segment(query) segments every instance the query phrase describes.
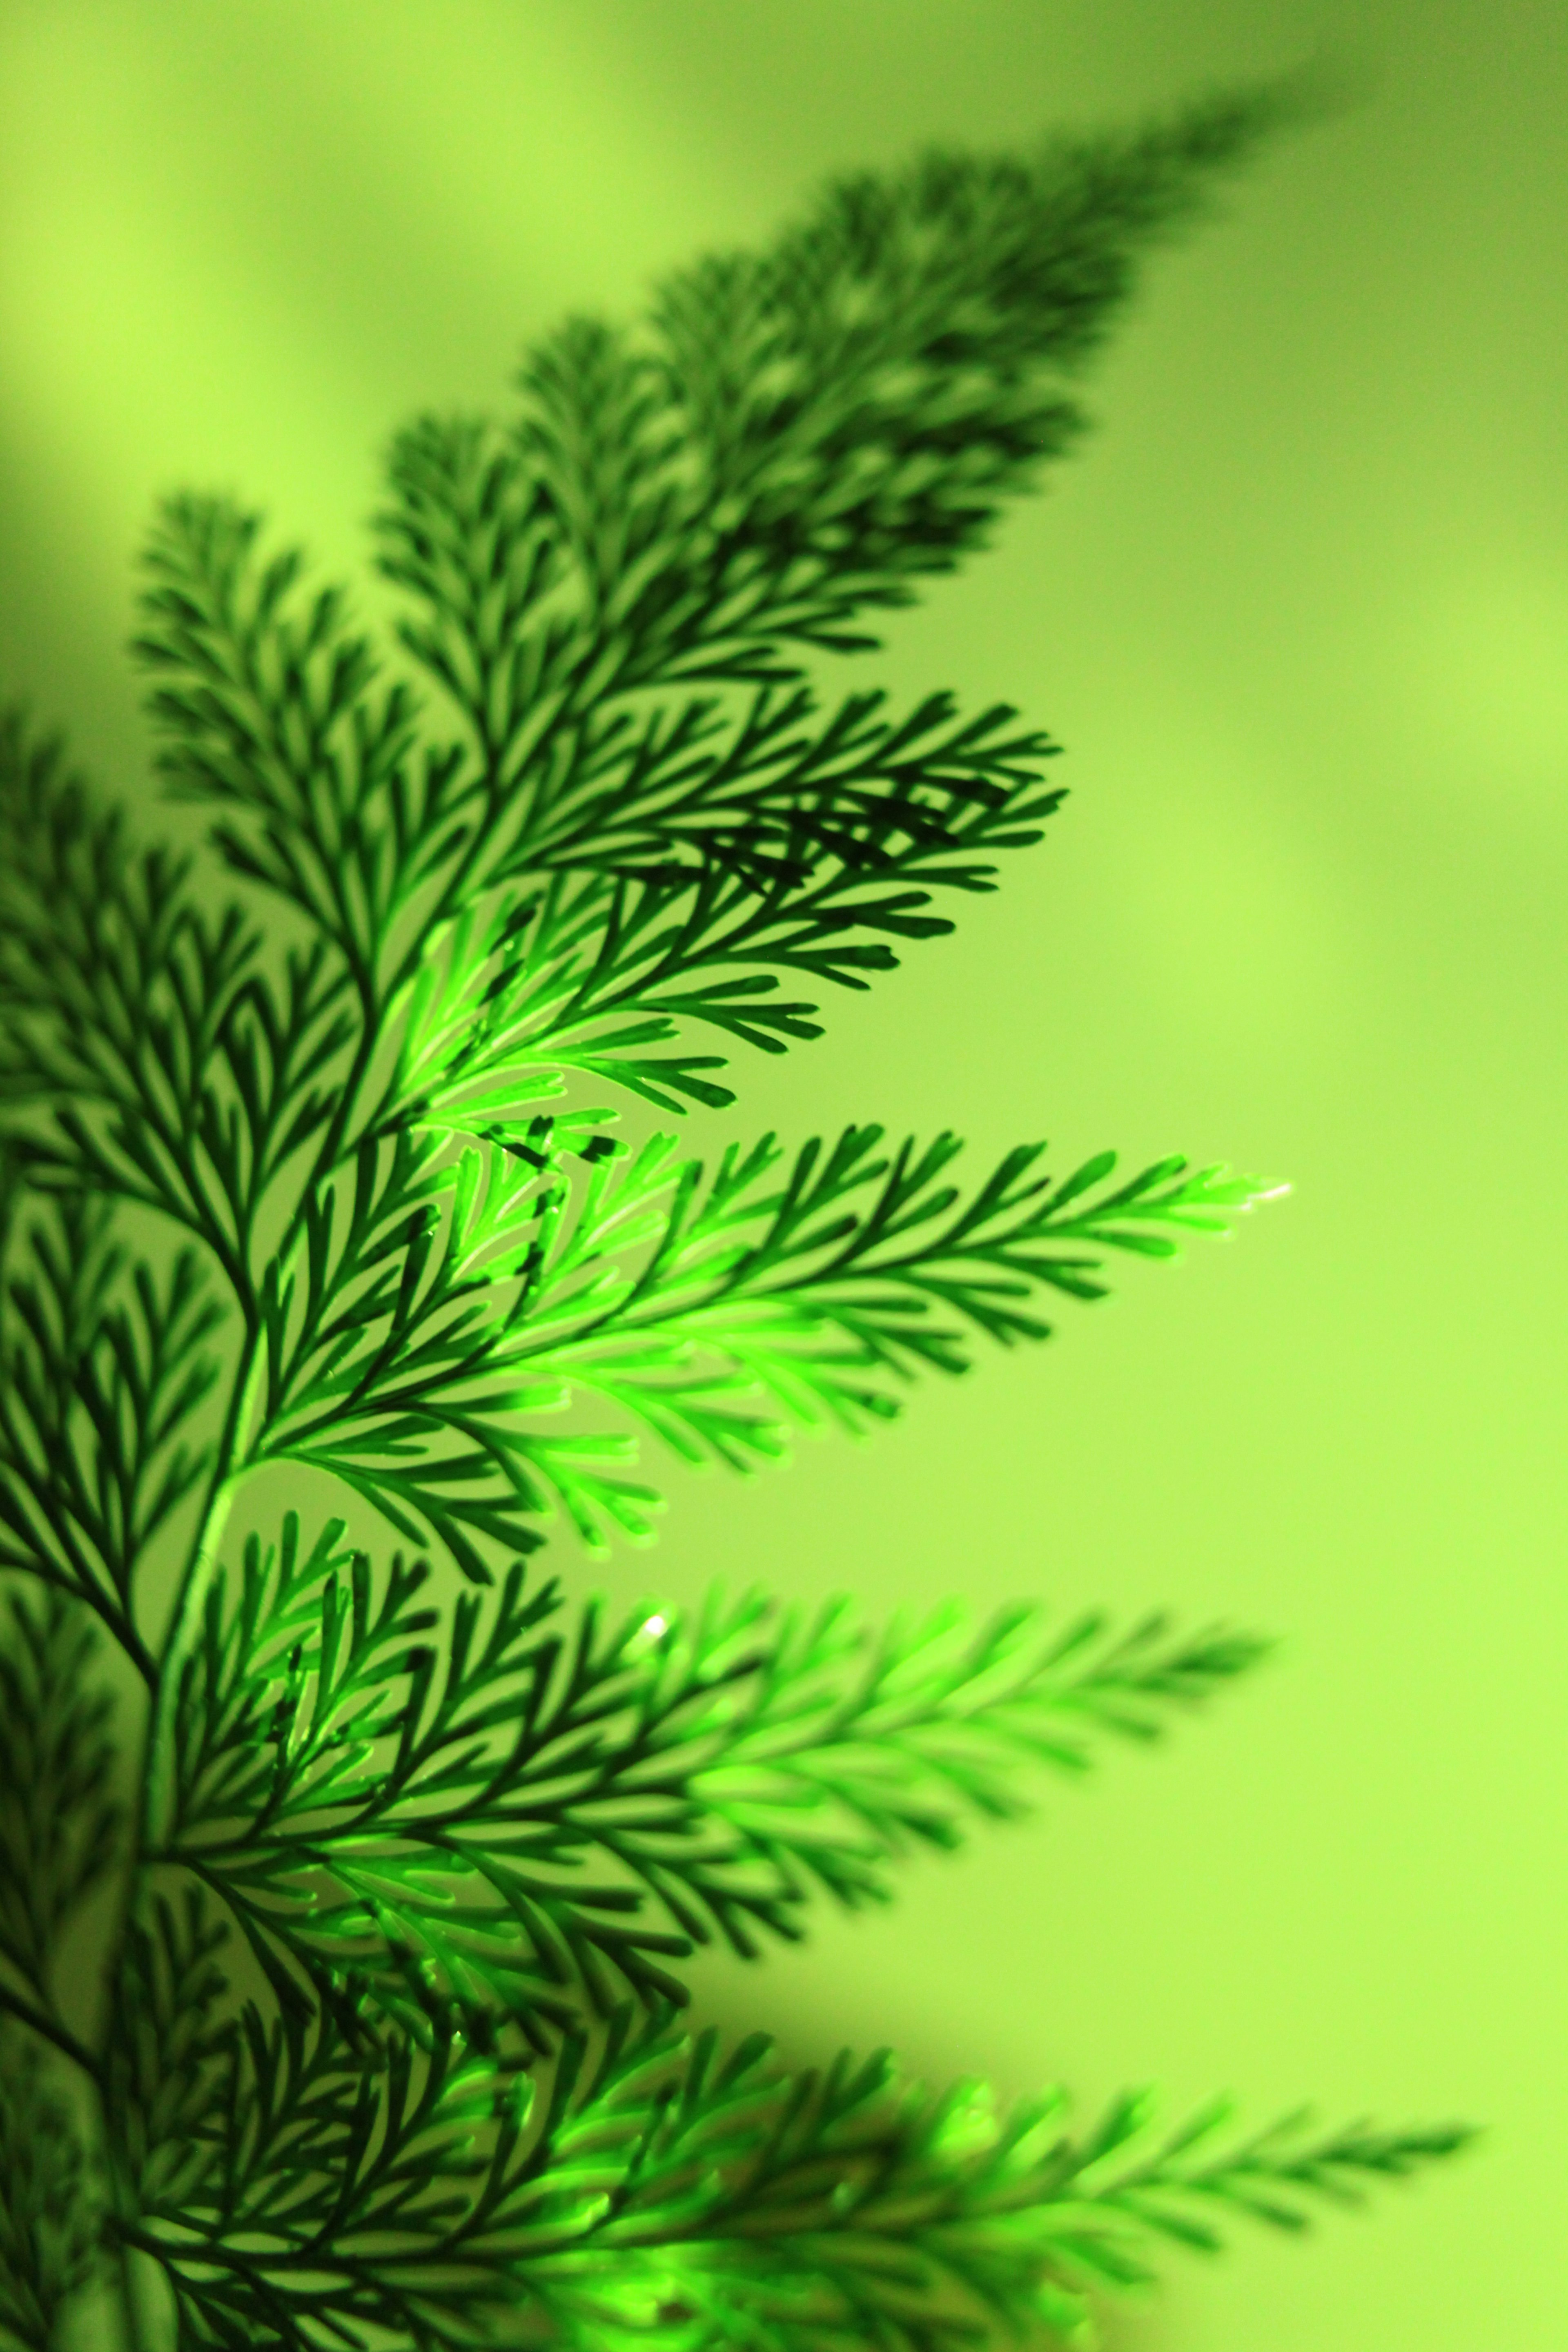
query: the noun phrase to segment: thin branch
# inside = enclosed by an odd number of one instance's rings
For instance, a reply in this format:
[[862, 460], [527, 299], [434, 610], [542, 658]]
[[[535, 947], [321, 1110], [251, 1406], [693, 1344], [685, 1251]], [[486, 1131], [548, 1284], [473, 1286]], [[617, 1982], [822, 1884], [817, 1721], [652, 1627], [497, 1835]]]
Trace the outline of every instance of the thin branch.
[[62, 2021], [0, 1982], [0, 2011], [16, 2019], [41, 2038], [48, 2042], [85, 2073], [100, 2090], [103, 2086], [104, 2075], [102, 2062], [79, 2040]]

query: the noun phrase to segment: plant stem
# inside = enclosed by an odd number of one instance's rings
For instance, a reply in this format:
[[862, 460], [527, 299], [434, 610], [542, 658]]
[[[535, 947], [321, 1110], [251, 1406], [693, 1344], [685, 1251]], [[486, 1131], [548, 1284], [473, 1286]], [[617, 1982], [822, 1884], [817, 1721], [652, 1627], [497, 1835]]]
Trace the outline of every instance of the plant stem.
[[[177, 1685], [175, 1664], [182, 1641], [200, 1602], [237, 1488], [247, 1465], [241, 1462], [263, 1357], [260, 1324], [248, 1315], [247, 1335], [234, 1377], [225, 1424], [209, 1480], [203, 1511], [184, 1566], [153, 1677], [142, 1760], [135, 1825], [126, 1863], [121, 1914], [107, 1955], [105, 1975], [110, 1988], [120, 1967], [144, 1869], [156, 1843], [151, 1834], [155, 1810], [165, 1790], [169, 1756], [169, 1711]], [[163, 2352], [152, 2331], [138, 2276], [136, 2250], [121, 2241], [119, 2265], [127, 2352]], [[97, 2053], [73, 2047], [45, 2020], [29, 2018], [28, 2021], [85, 2066], [103, 2100], [108, 2036], [113, 2032], [113, 2000], [109, 2000], [104, 2021], [105, 2048]]]
[[60, 2019], [14, 1991], [0, 1986], [0, 2012], [11, 2015], [62, 2053], [97, 2084], [100, 2082], [100, 2064], [92, 2052], [77, 2038]]
[[201, 1604], [237, 1486], [247, 1465], [241, 1462], [264, 1360], [259, 1321], [250, 1320], [234, 1379], [226, 1423], [209, 1481], [203, 1513], [185, 1563], [159, 1654], [158, 1682], [150, 1716], [142, 1776], [135, 1853], [153, 1842], [159, 1804], [164, 1794], [169, 1763], [167, 1718], [178, 1681], [174, 1667], [190, 1625]]
[[[208, 1485], [201, 1517], [187, 1557], [160, 1652], [151, 1692], [139, 1779], [136, 1816], [127, 1860], [120, 1917], [107, 1954], [107, 1974], [110, 1983], [121, 1963], [127, 1929], [133, 1913], [147, 1856], [160, 1842], [153, 1834], [155, 1812], [167, 1778], [169, 1712], [178, 1683], [173, 1666], [216, 1552], [238, 1479], [235, 1464], [243, 1448], [262, 1359], [260, 1323], [247, 1317], [247, 1335], [236, 1370], [224, 1427]], [[112, 2028], [112, 2003], [103, 2021], [106, 2035]]]

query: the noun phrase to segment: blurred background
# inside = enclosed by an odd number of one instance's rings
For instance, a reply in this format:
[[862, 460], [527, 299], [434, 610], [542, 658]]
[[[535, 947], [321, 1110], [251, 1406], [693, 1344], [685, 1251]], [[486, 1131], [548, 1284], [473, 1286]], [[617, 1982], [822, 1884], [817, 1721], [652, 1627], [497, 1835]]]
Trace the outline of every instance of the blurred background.
[[1160, 2294], [1108, 2323], [1118, 2352], [1545, 2352], [1563, 2342], [1564, 2042], [1563, 899], [1568, 767], [1567, 17], [1543, 0], [0, 0], [0, 688], [26, 696], [103, 787], [150, 807], [149, 744], [128, 659], [134, 555], [161, 490], [228, 488], [357, 580], [387, 433], [420, 406], [505, 405], [521, 346], [570, 309], [633, 313], [655, 278], [710, 247], [765, 240], [829, 171], [898, 164], [928, 139], [997, 147], [1059, 125], [1112, 125], [1321, 52], [1363, 73], [1366, 91], [1342, 118], [1280, 139], [1222, 192], [1218, 215], [1157, 256], [1086, 392], [1098, 429], [1000, 524], [994, 550], [879, 624], [888, 649], [827, 668], [830, 683], [1010, 703], [1067, 747], [1047, 779], [1071, 791], [1046, 841], [868, 996], [834, 1001], [823, 1041], [742, 1066], [737, 1112], [688, 1122], [702, 1151], [773, 1127], [791, 1144], [855, 1119], [965, 1135], [972, 1179], [1014, 1141], [1048, 1137], [1058, 1171], [1110, 1143], [1131, 1169], [1173, 1150], [1292, 1184], [1222, 1244], [1194, 1239], [1175, 1268], [1118, 1264], [1112, 1300], [1061, 1311], [1051, 1344], [918, 1391], [902, 1422], [863, 1446], [826, 1440], [752, 1484], [658, 1465], [671, 1498], [656, 1549], [564, 1570], [616, 1595], [695, 1596], [718, 1574], [810, 1600], [847, 1587], [876, 1613], [947, 1595], [1236, 1622], [1287, 1636], [1277, 1659], [1155, 1751], [1110, 1751], [1087, 1786], [1043, 1785], [1040, 1820], [904, 1871], [895, 1908], [837, 1920], [757, 1968], [706, 1957], [695, 1973], [704, 2017], [775, 2031], [794, 2059], [889, 2042], [927, 2076], [986, 2073], [1009, 2095], [1059, 2078], [1088, 2113], [1129, 2083], [1162, 2083], [1174, 2114], [1228, 2086], [1256, 2125], [1308, 2098], [1326, 2121], [1483, 2121], [1483, 2148], [1295, 2242], [1258, 2230], [1214, 2263], [1170, 2251]]

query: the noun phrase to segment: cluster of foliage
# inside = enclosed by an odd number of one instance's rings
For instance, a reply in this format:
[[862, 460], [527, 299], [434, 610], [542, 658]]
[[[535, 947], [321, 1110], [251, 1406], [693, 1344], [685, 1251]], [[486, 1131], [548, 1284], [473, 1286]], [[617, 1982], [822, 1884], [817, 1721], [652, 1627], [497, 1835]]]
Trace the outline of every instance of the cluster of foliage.
[[[730, 1104], [721, 1045], [775, 1053], [820, 1033], [814, 991], [863, 988], [1050, 817], [1049, 739], [935, 693], [901, 716], [863, 690], [823, 716], [804, 659], [877, 646], [848, 622], [955, 564], [1085, 421], [1063, 390], [1130, 291], [1136, 254], [1311, 94], [1284, 84], [1201, 100], [1159, 125], [988, 159], [931, 149], [900, 174], [842, 178], [768, 252], [714, 255], [662, 284], [642, 341], [581, 316], [530, 350], [511, 418], [420, 416], [392, 443], [376, 562], [412, 601], [387, 656], [226, 498], [168, 498], [149, 543], [135, 646], [170, 791], [211, 809], [210, 845], [244, 895], [221, 900], [187, 856], [138, 845], [15, 709], [0, 740], [0, 2345], [58, 2352], [94, 2294], [115, 2296], [136, 2347], [618, 2347], [657, 2331], [689, 2352], [952, 2352], [1001, 2323], [1088, 2341], [1093, 2292], [1144, 2280], [1155, 2239], [1208, 2248], [1226, 2213], [1302, 2227], [1308, 2204], [1455, 2150], [1464, 2127], [1307, 2134], [1302, 2115], [1224, 2147], [1225, 2102], [1160, 2139], [1142, 2093], [1075, 2137], [1055, 2090], [1001, 2117], [982, 2083], [931, 2095], [880, 2055], [805, 2072], [683, 2028], [681, 1959], [716, 1939], [744, 1958], [800, 1932], [808, 1905], [886, 1900], [889, 1863], [1021, 1811], [1020, 1772], [1085, 1769], [1100, 1734], [1141, 1738], [1252, 1667], [1269, 1644], [1244, 1633], [933, 1609], [891, 1624], [716, 1591], [700, 1608], [570, 1606], [534, 1559], [552, 1519], [597, 1550], [651, 1530], [637, 1432], [689, 1463], [772, 1461], [793, 1425], [868, 1429], [921, 1370], [963, 1371], [973, 1341], [1044, 1338], [1043, 1298], [1099, 1297], [1106, 1251], [1169, 1256], [1182, 1230], [1219, 1231], [1264, 1188], [1175, 1157], [1120, 1181], [1108, 1150], [1055, 1179], [1029, 1143], [965, 1192], [952, 1134], [891, 1144], [869, 1124], [786, 1151], [771, 1134], [706, 1166], [665, 1133], [623, 1141], [614, 1097], [671, 1113]], [[227, 1532], [236, 1497], [275, 1467], [331, 1479], [409, 1547], [377, 1563], [336, 1518]]]

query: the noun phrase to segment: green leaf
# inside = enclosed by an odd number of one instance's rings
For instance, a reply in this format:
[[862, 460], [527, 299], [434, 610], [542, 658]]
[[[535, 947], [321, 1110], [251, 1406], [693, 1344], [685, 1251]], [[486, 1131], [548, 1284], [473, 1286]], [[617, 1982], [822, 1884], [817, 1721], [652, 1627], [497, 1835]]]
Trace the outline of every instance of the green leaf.
[[474, 731], [487, 772], [492, 772], [554, 683], [564, 630], [526, 632], [524, 623], [562, 576], [562, 550], [549, 499], [512, 439], [479, 416], [443, 419], [426, 413], [395, 435], [387, 454], [388, 502], [375, 516], [378, 571], [419, 596], [429, 618], [398, 625], [398, 637], [461, 707]]
[[[404, 1050], [381, 1115], [456, 1100], [513, 1106], [559, 1088], [563, 1072], [585, 1068], [643, 1093], [699, 1065], [689, 1055], [665, 1067], [616, 1052], [623, 1044], [670, 1041], [683, 1020], [717, 1027], [766, 1051], [820, 1034], [814, 1003], [794, 997], [735, 1013], [732, 997], [771, 995], [785, 973], [863, 990], [867, 973], [896, 967], [886, 936], [922, 939], [952, 930], [948, 918], [926, 913], [935, 889], [990, 890], [996, 869], [985, 853], [1038, 840], [1026, 821], [1051, 814], [1065, 795], [1037, 793], [1040, 760], [1060, 750], [1038, 732], [994, 739], [1016, 713], [1005, 704], [937, 735], [953, 714], [951, 695], [931, 695], [901, 723], [870, 719], [885, 691], [849, 696], [817, 742], [769, 748], [779, 723], [816, 709], [804, 688], [770, 721], [767, 688], [722, 751], [678, 763], [668, 787], [648, 732], [613, 759], [582, 750], [583, 784], [510, 778], [503, 796], [507, 823], [476, 833], [465, 854], [463, 895], [447, 888], [387, 984], [387, 1002], [404, 1007]], [[791, 752], [780, 775], [769, 763]]]
[[335, 1184], [324, 1187], [308, 1217], [309, 1283], [294, 1339], [282, 1302], [269, 1303], [268, 1417], [249, 1460], [307, 1464], [345, 1480], [411, 1542], [442, 1541], [474, 1582], [488, 1579], [480, 1539], [524, 1549], [539, 1539], [534, 1522], [559, 1506], [595, 1550], [616, 1530], [645, 1540], [656, 1490], [619, 1474], [635, 1457], [624, 1433], [551, 1438], [527, 1423], [586, 1388], [627, 1413], [687, 1461], [748, 1468], [783, 1456], [787, 1427], [835, 1422], [855, 1434], [900, 1410], [887, 1379], [907, 1384], [923, 1366], [957, 1373], [969, 1368], [964, 1323], [1005, 1344], [1050, 1335], [1030, 1296], [1042, 1286], [1088, 1299], [1104, 1295], [1099, 1259], [1064, 1243], [1173, 1251], [1161, 1223], [1215, 1230], [1262, 1194], [1256, 1181], [1167, 1159], [1098, 1201], [1085, 1194], [1115, 1163], [1104, 1153], [1055, 1188], [1035, 1170], [1044, 1145], [1010, 1151], [966, 1207], [945, 1174], [963, 1147], [951, 1133], [882, 1154], [880, 1127], [848, 1128], [826, 1155], [819, 1138], [802, 1147], [782, 1185], [767, 1186], [782, 1158], [771, 1134], [743, 1155], [731, 1145], [704, 1192], [700, 1162], [675, 1160], [673, 1138], [658, 1135], [631, 1155], [594, 1127], [599, 1113], [484, 1126], [448, 1165], [437, 1166], [437, 1135], [396, 1131], [389, 1157], [361, 1142], [348, 1232], [333, 1256]]
[[[321, 2328], [386, 2327], [441, 2346], [491, 2339], [489, 2331], [600, 2347], [645, 2341], [652, 2326], [683, 2344], [776, 2341], [787, 2348], [850, 2336], [948, 2352], [978, 2327], [1089, 2322], [1084, 2283], [1121, 2287], [1152, 2278], [1143, 2252], [1169, 2226], [1133, 2210], [1120, 2177], [1091, 2186], [1092, 2151], [1124, 2133], [1125, 2103], [1081, 2146], [1061, 2130], [1067, 2103], [1053, 2091], [999, 2119], [972, 2084], [934, 2095], [900, 2074], [888, 2053], [792, 2074], [757, 2034], [721, 2056], [713, 2032], [690, 2040], [664, 2011], [639, 2023], [621, 2010], [594, 2042], [570, 2035], [553, 2063], [522, 2074], [450, 2027], [423, 2051], [389, 2031], [369, 2067], [326, 2014], [267, 2025], [252, 2003], [232, 2049], [233, 2157], [124, 2234], [164, 2263], [190, 2340], [207, 2346], [311, 2342]], [[1458, 2150], [1471, 2135], [1459, 2127], [1336, 2137], [1334, 2162], [1346, 2170], [1404, 2171]], [[1321, 2149], [1220, 2160], [1201, 2176], [1223, 2201], [1226, 2163], [1284, 2179], [1329, 2160]], [[1199, 2172], [1171, 2160], [1142, 2170], [1170, 2198], [1193, 2193]]]
[[[290, 596], [305, 562], [300, 550], [288, 549], [259, 569], [254, 552], [262, 518], [225, 499], [180, 494], [163, 499], [142, 562], [150, 583], [139, 595], [142, 625], [131, 651], [156, 679], [147, 707], [165, 742], [155, 761], [176, 797], [216, 803], [244, 814], [215, 826], [213, 841], [235, 869], [295, 904], [338, 949], [350, 971], [368, 981], [386, 931], [415, 886], [416, 851], [395, 823], [399, 803], [392, 785], [415, 734], [417, 705], [407, 686], [395, 683], [377, 709], [369, 698], [379, 669], [366, 639], [348, 632], [342, 588], [321, 590], [305, 614]], [[429, 771], [422, 832], [445, 824], [452, 812]]]
[[[59, 737], [28, 744], [23, 712], [0, 710], [0, 1111], [9, 1146], [37, 1181], [56, 1190], [96, 1190], [141, 1202], [174, 1218], [210, 1244], [231, 1275], [238, 1272], [233, 1218], [237, 1178], [219, 1083], [223, 1041], [240, 998], [265, 986], [253, 969], [261, 940], [231, 902], [213, 919], [186, 885], [191, 863], [157, 845], [132, 858], [121, 810], [98, 811], [79, 776], [62, 772]], [[229, 1214], [214, 1199], [195, 1141], [215, 1146]], [[45, 1135], [13, 1116], [42, 1106], [52, 1111], [53, 1133]]]
[[1016, 1605], [974, 1633], [953, 1604], [871, 1639], [839, 1600], [810, 1618], [752, 1593], [732, 1603], [715, 1591], [699, 1613], [642, 1604], [611, 1632], [590, 1602], [568, 1643], [553, 1623], [561, 1601], [553, 1580], [530, 1592], [521, 1559], [489, 1602], [463, 1594], [438, 1648], [426, 1563], [395, 1558], [379, 1587], [364, 1555], [342, 1549], [342, 1521], [330, 1522], [307, 1556], [292, 1513], [277, 1549], [248, 1538], [239, 1588], [221, 1570], [207, 1591], [202, 1642], [184, 1664], [174, 1722], [177, 1793], [161, 1858], [192, 1869], [227, 1903], [285, 2001], [332, 1974], [416, 2034], [445, 2002], [500, 2006], [542, 2046], [583, 2001], [603, 2014], [628, 1987], [651, 2001], [679, 1997], [661, 1960], [719, 1936], [747, 1958], [764, 1937], [798, 1937], [802, 1909], [815, 1892], [851, 1906], [889, 1897], [881, 1865], [921, 1847], [954, 1848], [972, 1817], [1003, 1822], [1023, 1813], [1017, 1775], [1041, 1763], [1081, 1774], [1097, 1734], [1157, 1738], [1173, 1706], [1194, 1705], [1256, 1664], [1269, 1644], [1221, 1628], [1174, 1639], [1157, 1616], [1111, 1643], [1092, 1615], [1044, 1640], [1037, 1611]]
[[0, 1295], [0, 1564], [29, 1572], [89, 1602], [146, 1675], [152, 1664], [134, 1622], [133, 1592], [140, 1557], [205, 1475], [212, 1449], [189, 1441], [187, 1427], [218, 1377], [218, 1366], [203, 1344], [223, 1319], [194, 1252], [178, 1251], [162, 1285], [148, 1264], [114, 1243], [110, 1203], [71, 1192], [40, 1202], [17, 1264]]
[[549, 1187], [527, 1263], [526, 1297], [437, 1381], [550, 1381], [591, 1390], [626, 1410], [690, 1463], [718, 1458], [740, 1468], [779, 1456], [789, 1423], [813, 1428], [833, 1420], [854, 1433], [900, 1408], [886, 1380], [907, 1385], [922, 1368], [962, 1373], [971, 1363], [965, 1324], [1005, 1346], [1051, 1335], [1033, 1299], [1041, 1287], [1088, 1300], [1105, 1295], [1100, 1259], [1079, 1244], [1173, 1255], [1164, 1225], [1214, 1232], [1271, 1192], [1255, 1180], [1169, 1158], [1098, 1200], [1086, 1197], [1114, 1168], [1115, 1154], [1102, 1152], [1056, 1186], [1037, 1170], [1043, 1144], [1013, 1150], [966, 1206], [945, 1175], [963, 1147], [951, 1133], [882, 1153], [880, 1127], [847, 1128], [829, 1151], [815, 1138], [802, 1147], [783, 1183], [771, 1182], [783, 1157], [771, 1134], [743, 1155], [731, 1144], [704, 1192], [702, 1163], [671, 1161], [672, 1139], [660, 1136], [631, 1163], [612, 1155], [593, 1167], [571, 1206], [562, 1181]]
[[619, 651], [610, 683], [797, 677], [784, 643], [856, 652], [880, 640], [846, 626], [865, 607], [909, 604], [919, 574], [946, 572], [986, 541], [1000, 501], [1035, 489], [1041, 463], [1075, 445], [1087, 418], [1051, 379], [1082, 371], [1134, 290], [1140, 253], [1206, 209], [1215, 179], [1247, 160], [1269, 133], [1333, 110], [1321, 78], [1304, 73], [1199, 100], [1138, 131], [1051, 136], [1026, 154], [984, 155], [930, 146], [899, 173], [839, 175], [768, 248], [711, 255], [660, 281], [647, 350], [600, 320], [575, 317], [531, 347], [519, 378], [526, 400], [517, 436], [542, 489], [533, 503], [583, 579], [584, 614]]
[[[821, 1034], [816, 982], [863, 991], [1055, 814], [1050, 737], [936, 691], [897, 711], [880, 688], [820, 699], [802, 654], [875, 647], [858, 619], [961, 562], [1087, 422], [1066, 393], [1136, 285], [1136, 262], [1276, 127], [1325, 110], [1312, 72], [1203, 99], [1133, 132], [1053, 139], [1023, 156], [927, 148], [900, 173], [841, 175], [765, 250], [711, 255], [662, 282], [640, 331], [576, 315], [527, 352], [511, 420], [420, 415], [389, 447], [378, 564], [416, 603], [396, 637], [457, 712], [458, 740], [421, 740], [425, 710], [295, 549], [263, 550], [260, 517], [226, 496], [163, 499], [144, 558], [136, 654], [173, 794], [205, 804], [218, 860], [306, 926], [275, 946], [165, 848], [141, 850], [15, 709], [0, 713], [0, 1568], [31, 1578], [0, 1622], [0, 2337], [54, 2352], [101, 2253], [160, 2270], [190, 2352], [474, 2352], [484, 2342], [692, 2352], [960, 2352], [1003, 2328], [1090, 2340], [1094, 2294], [1147, 2282], [1159, 2242], [1210, 2251], [1237, 2214], [1285, 2228], [1467, 2145], [1467, 2126], [1306, 2135], [1306, 2110], [1234, 2145], [1222, 2099], [1153, 2144], [1154, 2095], [1131, 2091], [1076, 2140], [1054, 2089], [1001, 2116], [984, 2082], [928, 2093], [883, 2053], [803, 2072], [678, 2029], [682, 1960], [716, 1939], [744, 1958], [801, 1935], [810, 1901], [886, 1901], [894, 1863], [1019, 1815], [1037, 1767], [1082, 1777], [1107, 1734], [1149, 1742], [1266, 1654], [1257, 1635], [1005, 1609], [978, 1628], [949, 1602], [868, 1631], [844, 1601], [783, 1610], [763, 1595], [573, 1612], [531, 1563], [553, 1517], [593, 1549], [649, 1538], [660, 1497], [636, 1478], [633, 1431], [548, 1423], [584, 1391], [692, 1465], [775, 1461], [792, 1424], [865, 1431], [922, 1370], [965, 1370], [977, 1332], [1005, 1346], [1049, 1335], [1040, 1294], [1100, 1297], [1106, 1252], [1164, 1257], [1268, 1196], [1255, 1180], [1169, 1155], [1119, 1183], [1110, 1151], [1056, 1180], [1026, 1142], [966, 1191], [955, 1136], [729, 1145], [711, 1172], [662, 1134], [630, 1147], [576, 1097], [588, 1077], [679, 1116], [731, 1104], [721, 1045], [776, 1054]], [[56, 2007], [65, 1934], [119, 1854], [115, 1756], [89, 1611], [111, 1630], [147, 1685], [146, 1741], [100, 2035], [89, 2048]], [[236, 1490], [282, 1465], [325, 1475], [458, 1571], [442, 1587], [422, 1555], [374, 1568], [339, 1518], [224, 1549]], [[158, 1549], [197, 1498], [157, 1648], [138, 1629]], [[210, 1445], [196, 1421], [217, 1380], [216, 1267], [241, 1333]], [[179, 1228], [168, 1263], [136, 1257], [114, 1234], [116, 1201]], [[44, 2070], [68, 2057], [99, 2107], [88, 2134]]]

